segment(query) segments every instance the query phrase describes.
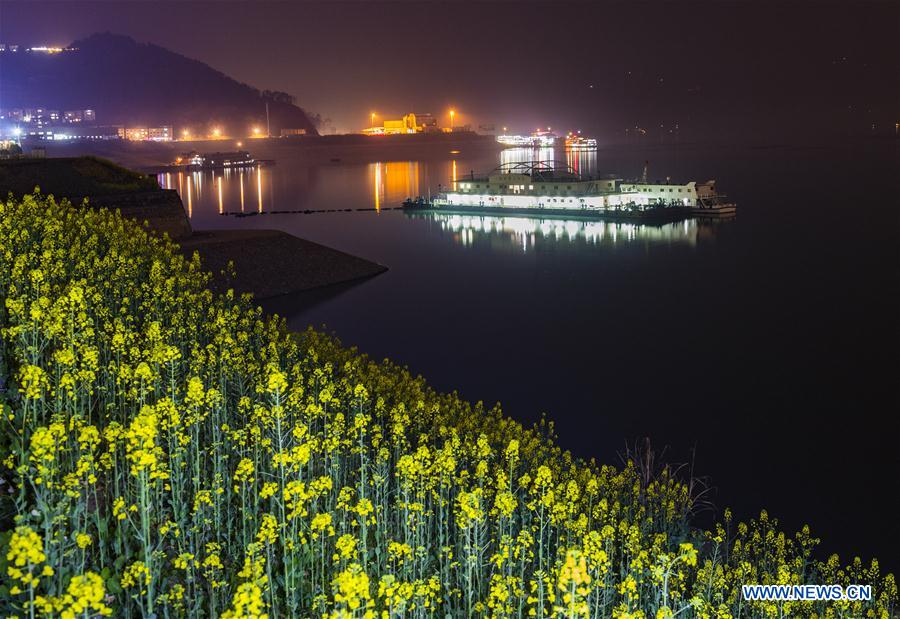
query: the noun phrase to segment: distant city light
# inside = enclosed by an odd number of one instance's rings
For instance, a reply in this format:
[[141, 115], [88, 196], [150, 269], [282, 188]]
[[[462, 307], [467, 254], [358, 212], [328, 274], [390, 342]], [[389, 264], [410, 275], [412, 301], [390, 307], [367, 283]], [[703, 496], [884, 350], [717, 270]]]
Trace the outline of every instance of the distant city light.
[[449, 112], [450, 120], [450, 126], [451, 130], [453, 129], [455, 112], [452, 108]]
[[46, 46], [39, 46], [27, 48], [27, 51], [34, 52], [39, 52], [52, 54], [59, 53], [63, 51], [73, 51], [73, 48], [52, 47]]
[[255, 136], [259, 136], [261, 132], [261, 129], [257, 126], [258, 127], [253, 127], [252, 131], [254, 135]]
[[215, 137], [219, 137], [221, 136], [221, 132], [220, 128], [217, 127], [213, 129], [213, 136]]
[[370, 127], [374, 128], [376, 112], [371, 112], [370, 117], [371, 121], [370, 123]]

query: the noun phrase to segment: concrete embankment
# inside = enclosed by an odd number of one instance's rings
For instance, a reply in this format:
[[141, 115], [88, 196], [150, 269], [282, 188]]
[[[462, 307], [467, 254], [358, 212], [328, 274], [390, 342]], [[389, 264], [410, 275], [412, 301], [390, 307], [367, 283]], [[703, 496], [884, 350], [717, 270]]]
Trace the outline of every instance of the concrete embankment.
[[[203, 264], [214, 276], [213, 286], [220, 291], [231, 287], [237, 292], [252, 292], [257, 299], [264, 299], [370, 277], [388, 270], [384, 266], [277, 230], [228, 230], [224, 231], [198, 231], [179, 243], [182, 251], [189, 256], [198, 251]], [[230, 273], [229, 262], [233, 262], [233, 274]]]

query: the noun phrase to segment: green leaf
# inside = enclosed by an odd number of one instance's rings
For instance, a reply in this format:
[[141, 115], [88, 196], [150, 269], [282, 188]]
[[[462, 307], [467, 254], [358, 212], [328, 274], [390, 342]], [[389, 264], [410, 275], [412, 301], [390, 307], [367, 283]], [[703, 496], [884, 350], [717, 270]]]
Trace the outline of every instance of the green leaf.
[[123, 590], [120, 585], [118, 579], [110, 577], [105, 579], [106, 590], [110, 593], [114, 595], [120, 594]]

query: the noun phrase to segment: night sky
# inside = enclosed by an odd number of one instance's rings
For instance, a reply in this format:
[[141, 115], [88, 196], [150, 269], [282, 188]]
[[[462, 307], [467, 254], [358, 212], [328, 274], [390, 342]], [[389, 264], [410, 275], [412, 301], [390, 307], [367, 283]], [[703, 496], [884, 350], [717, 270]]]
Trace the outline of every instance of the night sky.
[[322, 132], [358, 130], [367, 124], [371, 110], [392, 118], [410, 111], [435, 113], [446, 123], [446, 110], [457, 109], [457, 124], [505, 126], [518, 133], [549, 125], [559, 130], [582, 129], [610, 142], [625, 135], [625, 127], [642, 127], [654, 141], [678, 133], [681, 140], [760, 138], [779, 141], [797, 136], [893, 133], [900, 114], [900, 3], [732, 2], [680, 3], [611, 2], [541, 3], [454, 3], [122, 2], [0, 2], [0, 41], [24, 45], [63, 45], [96, 32], [109, 31], [151, 42], [196, 59], [254, 87], [282, 90], [297, 96], [300, 106], [331, 121]]

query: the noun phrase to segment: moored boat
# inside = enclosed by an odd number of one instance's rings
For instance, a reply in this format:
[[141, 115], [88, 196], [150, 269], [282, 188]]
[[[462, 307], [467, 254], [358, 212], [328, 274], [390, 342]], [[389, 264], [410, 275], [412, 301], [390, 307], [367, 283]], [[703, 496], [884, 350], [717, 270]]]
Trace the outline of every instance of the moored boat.
[[505, 213], [631, 219], [675, 220], [695, 215], [710, 217], [734, 216], [737, 207], [716, 192], [715, 181], [675, 183], [670, 180], [653, 182], [647, 181], [646, 166], [641, 179], [631, 181], [613, 177], [583, 177], [565, 163], [543, 161], [504, 164], [488, 174], [455, 180], [452, 188], [431, 198], [409, 198], [402, 204], [406, 209], [496, 213]]
[[247, 150], [231, 151], [204, 153], [193, 151], [180, 154], [170, 166], [176, 168], [193, 170], [206, 169], [220, 169], [250, 167], [261, 165], [267, 165], [274, 162], [270, 160], [261, 160], [254, 158]]
[[527, 136], [503, 134], [496, 137], [497, 142], [509, 147], [524, 147], [545, 148], [554, 146], [556, 140], [558, 136], [550, 131], [538, 130]]
[[566, 137], [565, 142], [566, 149], [583, 150], [591, 150], [597, 148], [597, 139], [582, 136], [580, 131], [576, 133], [569, 132]]

